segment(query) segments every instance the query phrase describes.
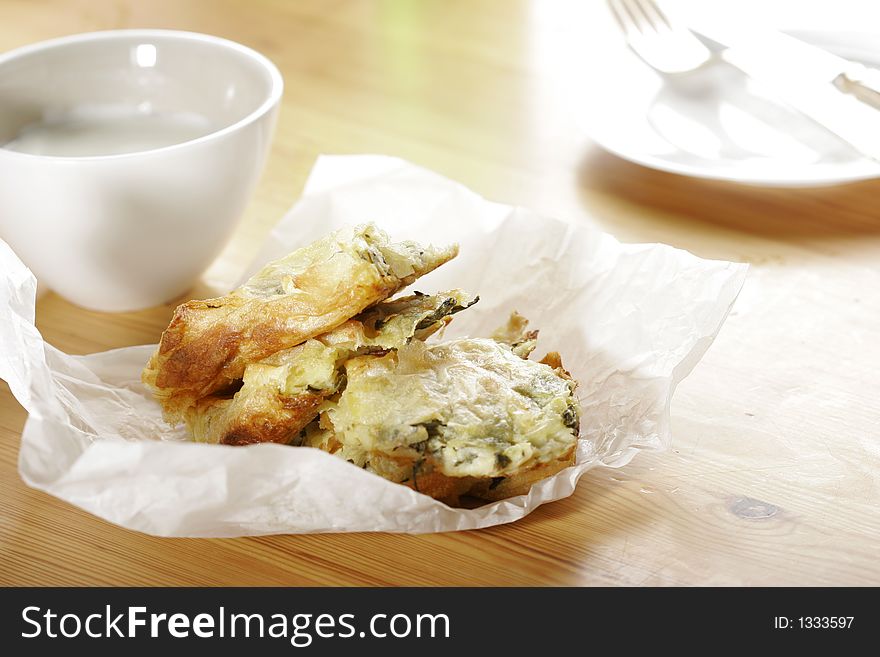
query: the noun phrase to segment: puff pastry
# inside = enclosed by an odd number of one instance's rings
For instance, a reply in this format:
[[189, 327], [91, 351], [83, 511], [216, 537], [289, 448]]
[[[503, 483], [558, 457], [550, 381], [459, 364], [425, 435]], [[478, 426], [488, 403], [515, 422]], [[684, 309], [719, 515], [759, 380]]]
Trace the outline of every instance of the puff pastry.
[[162, 405], [165, 417], [170, 423], [182, 420], [198, 400], [233, 386], [242, 378], [247, 365], [331, 330], [365, 309], [381, 301], [457, 255], [457, 245], [440, 248], [409, 242], [392, 243], [386, 234], [372, 224], [342, 230], [267, 265], [240, 288], [225, 296], [213, 299], [186, 302], [178, 307], [155, 352], [144, 370], [142, 378]]
[[554, 351], [539, 362], [529, 360], [539, 336], [517, 312], [489, 338], [466, 338], [430, 344], [424, 341], [451, 321], [452, 315], [474, 304], [478, 299], [459, 290], [389, 299], [399, 290], [457, 255], [457, 246], [438, 248], [407, 242], [394, 243], [372, 224], [342, 230], [268, 265], [238, 289], [223, 297], [180, 305], [141, 376], [161, 404], [167, 421], [184, 421], [196, 441], [233, 445], [269, 442], [321, 449], [385, 478], [457, 506], [463, 496], [492, 501], [528, 492], [532, 484], [575, 463], [580, 408], [574, 393], [576, 385]]
[[323, 401], [337, 392], [342, 382], [343, 362], [359, 354], [382, 354], [402, 347], [414, 339], [422, 341], [447, 324], [453, 314], [475, 303], [477, 299], [459, 290], [428, 296], [421, 293], [378, 304], [332, 330], [298, 345], [246, 366], [241, 387], [234, 395], [213, 395], [200, 399], [185, 412], [187, 427], [197, 441], [237, 445], [265, 442], [290, 443], [317, 415]]
[[507, 328], [497, 335], [505, 341], [480, 338], [455, 340], [430, 346], [416, 340], [392, 353], [354, 357], [345, 363], [346, 386], [337, 402], [329, 405], [319, 425], [303, 432], [303, 443], [329, 451], [365, 469], [455, 505], [463, 494], [493, 501], [526, 492], [532, 483], [575, 463], [579, 418], [574, 382], [563, 368], [557, 353], [549, 354], [542, 363], [526, 359], [538, 334], [524, 331], [524, 320], [515, 314]]

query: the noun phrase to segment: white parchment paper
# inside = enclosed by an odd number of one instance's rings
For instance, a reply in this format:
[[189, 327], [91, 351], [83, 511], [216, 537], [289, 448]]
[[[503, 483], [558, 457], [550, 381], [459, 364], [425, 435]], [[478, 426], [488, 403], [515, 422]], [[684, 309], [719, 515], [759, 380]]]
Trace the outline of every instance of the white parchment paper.
[[744, 281], [746, 265], [700, 259], [684, 251], [657, 244], [625, 245], [587, 225], [575, 225], [482, 199], [459, 184], [397, 159], [379, 156], [331, 156], [318, 159], [302, 199], [276, 226], [250, 270], [347, 224], [374, 221], [397, 239], [417, 239], [438, 243], [459, 242], [462, 255], [416, 283], [414, 289], [430, 292], [459, 287], [481, 295], [480, 303], [457, 316], [444, 337], [487, 335], [516, 308], [541, 331], [538, 354], [557, 349], [578, 381], [582, 412], [578, 464], [534, 486], [529, 494], [470, 510], [454, 509], [400, 485], [393, 484], [321, 451], [272, 444], [236, 447], [188, 443], [183, 430], [163, 424], [159, 407], [140, 383], [140, 371], [155, 346], [130, 347], [86, 356], [70, 356], [45, 343], [34, 326], [35, 278], [4, 242], [0, 241], [0, 375], [30, 414], [22, 436], [19, 467], [25, 482], [126, 528], [163, 536], [232, 536], [283, 533], [354, 531], [430, 532], [479, 528], [517, 520], [541, 504], [571, 495], [580, 476], [595, 465], [621, 467], [641, 449], [659, 449], [669, 445], [669, 406], [676, 385], [689, 373], [717, 334]]

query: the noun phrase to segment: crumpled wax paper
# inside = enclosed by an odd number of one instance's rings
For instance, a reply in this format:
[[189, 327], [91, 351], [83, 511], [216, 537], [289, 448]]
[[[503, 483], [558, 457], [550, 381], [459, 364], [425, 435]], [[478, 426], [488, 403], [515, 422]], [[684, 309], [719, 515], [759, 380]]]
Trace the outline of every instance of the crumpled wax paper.
[[481, 295], [480, 303], [457, 316], [443, 337], [486, 336], [516, 308], [541, 330], [538, 354], [557, 349], [578, 382], [582, 413], [577, 465], [535, 485], [528, 494], [473, 509], [454, 509], [405, 487], [391, 483], [319, 450], [271, 444], [238, 447], [189, 443], [182, 429], [169, 427], [161, 419], [160, 408], [140, 382], [140, 372], [155, 346], [139, 346], [83, 356], [70, 356], [45, 343], [34, 325], [36, 279], [6, 244], [0, 240], [0, 375], [29, 414], [21, 442], [19, 469], [25, 482], [124, 527], [155, 535], [212, 537], [309, 532], [380, 531], [420, 533], [480, 528], [518, 520], [543, 503], [572, 495], [579, 477], [594, 466], [622, 467], [641, 449], [659, 449], [669, 445], [669, 411], [672, 394], [712, 342], [744, 282], [746, 265], [700, 259], [686, 252], [658, 244], [624, 244], [588, 225], [567, 223], [526, 210], [486, 201], [456, 182], [397, 159], [378, 156], [331, 156], [318, 159], [301, 199], [272, 232], [248, 272], [345, 224], [375, 221], [394, 238], [461, 244], [460, 256], [412, 286], [425, 293], [459, 287]]

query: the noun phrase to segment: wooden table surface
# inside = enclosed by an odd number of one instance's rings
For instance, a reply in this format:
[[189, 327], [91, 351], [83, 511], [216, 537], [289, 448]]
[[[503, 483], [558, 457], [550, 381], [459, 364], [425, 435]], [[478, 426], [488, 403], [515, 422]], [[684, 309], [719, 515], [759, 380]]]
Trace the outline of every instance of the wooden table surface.
[[[580, 133], [571, 112], [578, 102], [599, 102], [601, 91], [580, 88], [578, 77], [603, 39], [617, 39], [598, 2], [351, 1], [1, 0], [0, 51], [63, 34], [123, 27], [167, 27], [207, 32], [234, 39], [264, 52], [279, 65], [287, 84], [277, 135], [264, 177], [236, 235], [193, 293], [233, 283], [271, 226], [295, 202], [314, 159], [321, 153], [385, 153], [403, 157], [461, 181], [485, 197], [579, 220], [594, 221], [624, 241], [663, 241], [708, 257], [752, 262], [753, 267], [741, 297], [714, 345], [677, 393], [672, 406], [673, 449], [641, 455], [623, 469], [588, 472], [571, 498], [544, 506], [520, 522], [480, 531], [421, 536], [377, 534], [284, 536], [219, 540], [161, 539], [123, 530], [22, 484], [16, 471], [18, 443], [26, 413], [0, 383], [0, 583], [43, 585], [351, 585], [677, 585], [880, 584], [880, 202], [880, 181], [805, 190], [767, 189], [693, 180], [638, 167], [599, 151]], [[47, 341], [73, 354], [157, 341], [174, 305], [119, 316], [87, 312], [50, 293], [38, 300], [37, 325]]]

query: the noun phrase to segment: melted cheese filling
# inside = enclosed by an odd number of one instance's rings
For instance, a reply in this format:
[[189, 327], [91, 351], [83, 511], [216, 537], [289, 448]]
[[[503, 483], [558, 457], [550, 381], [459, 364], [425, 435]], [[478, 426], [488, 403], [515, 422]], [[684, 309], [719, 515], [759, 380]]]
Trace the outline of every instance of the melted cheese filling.
[[447, 476], [500, 477], [530, 462], [543, 463], [565, 454], [576, 444], [577, 406], [571, 382], [559, 376], [551, 367], [516, 356], [510, 347], [490, 339], [462, 339], [431, 346], [415, 341], [396, 352], [380, 357], [360, 357], [346, 362], [347, 384], [336, 406], [328, 411], [337, 437], [347, 453], [365, 455], [375, 450], [393, 457], [428, 458]]
[[241, 396], [245, 397], [253, 389], [268, 387], [285, 396], [292, 396], [309, 391], [335, 392], [340, 385], [341, 363], [357, 353], [400, 349], [414, 337], [422, 339], [443, 326], [450, 315], [475, 303], [476, 299], [458, 289], [430, 296], [415, 296], [383, 303], [360, 316], [362, 321], [352, 321], [339, 327], [335, 330], [248, 366], [245, 371]]

